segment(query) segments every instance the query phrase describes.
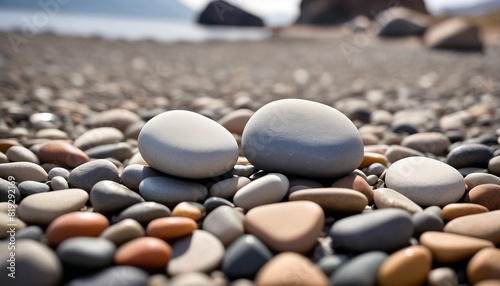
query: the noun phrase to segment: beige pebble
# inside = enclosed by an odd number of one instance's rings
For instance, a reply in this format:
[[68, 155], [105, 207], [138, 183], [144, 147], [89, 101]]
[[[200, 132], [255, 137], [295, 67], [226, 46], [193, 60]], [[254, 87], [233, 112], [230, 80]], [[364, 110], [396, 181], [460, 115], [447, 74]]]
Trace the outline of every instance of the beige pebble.
[[359, 167], [357, 168], [361, 169], [369, 166], [374, 163], [379, 163], [387, 167], [389, 163], [387, 158], [385, 155], [373, 152], [364, 152], [363, 160]]
[[374, 191], [374, 201], [377, 208], [399, 208], [407, 211], [411, 213], [415, 213], [423, 210], [421, 207], [402, 194], [391, 189], [387, 188], [379, 188]]
[[381, 286], [395, 285], [393, 286], [406, 285], [422, 285], [426, 280], [429, 272], [432, 266], [432, 254], [426, 247], [420, 246], [411, 246], [402, 249], [390, 255], [382, 264], [378, 273], [378, 284]]
[[491, 211], [496, 210], [500, 210], [500, 185], [494, 184], [482, 184], [473, 188], [467, 193], [464, 201], [467, 203], [473, 203], [481, 205], [487, 208]]
[[13, 182], [14, 181], [18, 183], [28, 180], [40, 182], [46, 182], [48, 178], [47, 172], [39, 165], [34, 163], [28, 162], [14, 162], [8, 163], [0, 164], [0, 177], [7, 179], [11, 178]]
[[289, 201], [299, 201], [303, 200], [315, 202], [322, 207], [325, 211], [344, 212], [358, 213], [363, 211], [365, 207], [368, 203], [368, 199], [361, 193], [351, 189], [339, 188], [316, 188], [312, 189], [308, 188], [309, 189], [298, 190], [289, 195]]
[[457, 286], [459, 281], [457, 275], [453, 269], [446, 267], [440, 267], [442, 268], [437, 268], [430, 271], [429, 273], [427, 282], [429, 286]]
[[492, 248], [485, 248], [480, 251], [474, 255], [467, 265], [467, 276], [470, 283], [475, 284], [481, 281], [485, 280], [496, 279], [500, 279], [500, 249]]
[[470, 215], [457, 218], [449, 222], [445, 226], [444, 231], [450, 233], [454, 233], [488, 240], [500, 246], [500, 227], [498, 227], [498, 223], [500, 220], [500, 210], [483, 213]]
[[366, 196], [370, 205], [374, 203], [374, 195], [372, 187], [368, 183], [363, 177], [356, 175], [348, 175], [334, 182], [331, 186], [333, 188], [344, 188], [356, 190]]
[[500, 177], [491, 174], [485, 173], [472, 173], [467, 175], [464, 179], [467, 186], [468, 190], [470, 190], [479, 185], [486, 184], [495, 184], [500, 185]]
[[247, 109], [239, 109], [232, 112], [221, 118], [218, 122], [220, 124], [226, 128], [229, 132], [241, 135], [246, 124], [250, 118], [254, 113], [254, 111]]
[[453, 203], [445, 206], [442, 210], [442, 215], [444, 220], [450, 221], [456, 218], [469, 215], [488, 212], [488, 208], [478, 204], [468, 203]]
[[37, 156], [30, 150], [22, 146], [11, 146], [13, 147], [9, 148], [5, 154], [10, 162], [29, 162], [37, 164], [41, 163], [40, 162]]
[[205, 210], [203, 206], [197, 203], [186, 202], [182, 202], [178, 204], [177, 204], [172, 211], [172, 216], [175, 217], [184, 217], [189, 218], [195, 221], [201, 221], [205, 215]]

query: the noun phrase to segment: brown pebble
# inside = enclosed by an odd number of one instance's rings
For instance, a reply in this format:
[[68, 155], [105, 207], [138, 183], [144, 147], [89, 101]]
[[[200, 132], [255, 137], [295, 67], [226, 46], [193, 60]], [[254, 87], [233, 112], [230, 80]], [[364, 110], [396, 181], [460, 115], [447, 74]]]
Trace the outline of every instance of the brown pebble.
[[396, 286], [405, 285], [422, 285], [426, 280], [432, 265], [432, 254], [426, 247], [420, 246], [411, 246], [402, 249], [390, 255], [382, 264], [379, 270], [377, 279], [380, 286], [387, 286], [392, 285]]
[[487, 240], [470, 237], [456, 234], [430, 231], [422, 234], [420, 238], [420, 244], [430, 249], [434, 257], [437, 262], [450, 263], [458, 262], [467, 259], [471, 257], [480, 250], [487, 247], [494, 247], [493, 243]]
[[338, 180], [331, 185], [331, 187], [336, 188], [343, 188], [352, 189], [357, 191], [360, 192], [366, 196], [370, 205], [374, 203], [374, 193], [372, 188], [364, 178], [360, 176], [354, 175], [348, 175]]
[[61, 216], [55, 219], [48, 227], [46, 231], [46, 237], [50, 246], [55, 247], [65, 240], [69, 238], [80, 236], [93, 237], [97, 237], [109, 226], [109, 222], [107, 218], [99, 213], [81, 212], [73, 212]]
[[156, 219], [150, 222], [147, 227], [147, 232], [148, 236], [155, 237], [165, 240], [172, 240], [180, 238], [186, 236], [190, 234], [197, 229], [197, 224], [193, 219], [185, 217], [166, 217]]
[[137, 238], [145, 236], [145, 232], [144, 229], [140, 223], [133, 219], [125, 219], [119, 222], [118, 222], [107, 228], [101, 233], [100, 237], [106, 238], [112, 242], [116, 245], [119, 246], [127, 242]]
[[291, 201], [305, 200], [314, 202], [321, 206], [326, 211], [359, 213], [363, 211], [365, 207], [368, 203], [368, 199], [361, 193], [351, 189], [339, 188], [316, 188], [312, 189], [309, 188], [296, 191], [290, 194], [289, 199]]
[[5, 153], [6, 153], [9, 148], [13, 146], [20, 146], [19, 142], [13, 139], [0, 139], [0, 152]]
[[203, 206], [197, 203], [186, 202], [182, 202], [178, 204], [177, 204], [172, 211], [172, 216], [175, 217], [183, 217], [190, 218], [196, 221], [200, 221], [205, 215], [205, 211]]
[[119, 247], [115, 254], [114, 261], [116, 265], [127, 265], [136, 267], [147, 270], [157, 270], [166, 267], [167, 263], [169, 262], [172, 255], [172, 249], [166, 242], [160, 239], [152, 237], [141, 237], [128, 242]]
[[305, 257], [296, 253], [289, 252], [285, 252], [275, 256], [262, 267], [258, 273], [256, 279], [256, 286], [279, 285], [285, 286], [312, 285], [318, 286], [329, 285], [328, 279], [322, 271], [314, 264]]
[[488, 280], [483, 280], [473, 285], [476, 286], [500, 286], [500, 279], [486, 279]]
[[55, 140], [42, 145], [38, 154], [41, 161], [45, 163], [53, 163], [73, 168], [90, 161], [90, 158], [81, 150], [66, 141], [60, 140]]
[[481, 184], [471, 189], [467, 194], [465, 198], [465, 202], [475, 203], [486, 207], [491, 211], [496, 210], [500, 210], [500, 185], [492, 184]]
[[471, 284], [475, 284], [481, 281], [485, 280], [496, 279], [500, 279], [500, 249], [490, 248], [485, 248], [480, 251], [474, 255], [467, 265], [467, 275], [468, 279]]
[[489, 211], [486, 207], [478, 204], [466, 203], [453, 203], [445, 206], [442, 210], [442, 215], [444, 220], [450, 221], [456, 218], [464, 216], [469, 215], [487, 212]]
[[358, 168], [360, 169], [365, 168], [375, 163], [379, 163], [387, 167], [388, 165], [388, 160], [386, 156], [385, 155], [373, 152], [364, 152], [364, 154], [362, 162]]
[[488, 240], [500, 246], [500, 229], [499, 225], [500, 219], [500, 210], [483, 213], [469, 215], [457, 218], [449, 222], [445, 226], [444, 231], [450, 233], [454, 233]]
[[254, 111], [247, 109], [239, 109], [232, 112], [221, 118], [218, 122], [228, 130], [229, 132], [241, 135], [246, 124], [250, 118], [254, 113]]

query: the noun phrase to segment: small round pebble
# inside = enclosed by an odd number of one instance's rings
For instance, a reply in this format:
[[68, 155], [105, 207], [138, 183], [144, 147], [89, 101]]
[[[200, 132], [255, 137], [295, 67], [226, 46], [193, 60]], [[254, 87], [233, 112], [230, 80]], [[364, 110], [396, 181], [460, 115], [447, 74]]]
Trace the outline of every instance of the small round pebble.
[[436, 155], [440, 155], [444, 154], [447, 150], [451, 143], [447, 136], [445, 134], [437, 132], [423, 132], [421, 133], [412, 134], [404, 138], [401, 142], [401, 146], [407, 147], [419, 151], [423, 153], [430, 153]]
[[493, 184], [500, 185], [500, 177], [491, 174], [485, 173], [472, 173], [467, 175], [464, 179], [467, 186], [468, 190], [470, 190], [479, 185], [486, 184]]
[[136, 220], [132, 219], [125, 219], [112, 225], [104, 230], [99, 236], [113, 242], [117, 247], [127, 242], [137, 238], [145, 236], [145, 232], [143, 227]]
[[48, 227], [46, 231], [46, 235], [49, 246], [55, 247], [65, 240], [70, 238], [79, 236], [96, 237], [100, 235], [109, 225], [108, 219], [102, 215], [98, 213], [72, 212], [61, 216], [55, 219]]
[[428, 277], [427, 282], [429, 286], [455, 286], [459, 285], [459, 283], [457, 275], [453, 269], [448, 267], [442, 267], [440, 268], [432, 269], [429, 273]]
[[173, 240], [181, 238], [191, 234], [199, 227], [194, 220], [190, 218], [184, 217], [165, 217], [152, 220], [147, 227], [147, 232], [148, 236], [155, 237], [165, 240]]
[[215, 209], [221, 206], [228, 206], [234, 208], [235, 206], [233, 203], [223, 198], [217, 197], [211, 197], [206, 200], [205, 201], [203, 205], [207, 213], [209, 213]]
[[164, 176], [164, 174], [150, 167], [138, 164], [132, 164], [124, 168], [121, 177], [121, 183], [130, 189], [134, 191], [139, 191], [139, 186], [142, 180], [146, 178], [157, 176]]
[[374, 203], [374, 195], [372, 187], [368, 183], [364, 177], [356, 175], [348, 175], [334, 182], [330, 187], [337, 188], [346, 188], [355, 190], [365, 195], [370, 205]]
[[13, 147], [9, 148], [5, 154], [10, 162], [29, 162], [34, 163], [39, 165], [40, 161], [36, 155], [33, 152], [26, 148], [22, 146], [11, 146]]
[[475, 214], [489, 212], [488, 208], [478, 204], [466, 203], [456, 203], [452, 204], [449, 204], [445, 206], [442, 210], [443, 219], [449, 221], [459, 217]]
[[172, 256], [172, 249], [167, 243], [160, 239], [152, 237], [140, 237], [125, 243], [118, 248], [114, 257], [114, 261], [116, 265], [127, 265], [137, 267], [146, 270], [157, 270], [165, 267]]
[[236, 193], [233, 200], [235, 205], [246, 210], [262, 205], [280, 202], [285, 196], [289, 187], [289, 182], [287, 177], [278, 173], [271, 173], [251, 182], [240, 189]]
[[54, 176], [50, 181], [50, 188], [54, 191], [68, 189], [69, 187], [69, 185], [67, 181], [64, 177], [60, 176]]
[[167, 217], [171, 217], [171, 210], [164, 205], [154, 202], [141, 202], [143, 203], [138, 203], [129, 207], [121, 212], [115, 219], [115, 221], [121, 221], [129, 218], [135, 220], [143, 225], [147, 225], [151, 221], [158, 218]]
[[490, 159], [493, 157], [493, 153], [490, 147], [480, 144], [463, 144], [453, 149], [448, 153], [447, 158], [447, 163], [452, 166], [458, 169], [466, 167], [487, 167]]
[[205, 217], [206, 211], [203, 205], [195, 202], [188, 202], [184, 201], [176, 205], [172, 211], [172, 216], [175, 217], [185, 217], [190, 218], [196, 221], [200, 221]]
[[469, 282], [475, 284], [483, 280], [496, 279], [500, 279], [500, 249], [492, 248], [485, 248], [476, 253], [467, 265], [467, 275]]
[[202, 229], [207, 231], [211, 233], [215, 236], [222, 242], [225, 247], [229, 246], [232, 242], [242, 235], [243, 235], [245, 231], [243, 223], [245, 216], [240, 212], [228, 206], [221, 206], [209, 214], [204, 220], [202, 225]]
[[426, 247], [420, 246], [411, 246], [402, 249], [390, 255], [382, 264], [379, 270], [378, 277], [378, 285], [382, 286], [397, 285], [422, 285], [427, 279], [428, 274], [432, 266], [432, 254]]
[[21, 195], [25, 197], [33, 194], [42, 193], [50, 191], [50, 187], [45, 183], [38, 182], [34, 181], [22, 181], [18, 186]]
[[232, 199], [236, 192], [240, 189], [252, 181], [245, 177], [233, 177], [218, 182], [214, 184], [209, 188], [209, 192], [211, 196], [219, 197], [227, 199]]
[[352, 189], [340, 188], [317, 188], [313, 189], [305, 189], [293, 192], [289, 197], [289, 201], [299, 201], [303, 200], [315, 202], [319, 205], [326, 211], [353, 213], [359, 213], [363, 211], [368, 204], [368, 200], [365, 195]]
[[56, 168], [52, 168], [48, 173], [48, 179], [52, 180], [51, 179], [57, 176], [60, 176], [66, 179], [67, 180], [69, 179], [70, 171], [64, 168], [60, 167], [54, 167]]
[[422, 234], [426, 232], [433, 231], [443, 231], [444, 225], [442, 218], [435, 215], [427, 211], [417, 212], [412, 215], [412, 220], [414, 228], [414, 236], [418, 238]]
[[122, 211], [128, 207], [144, 201], [144, 199], [138, 194], [129, 189], [123, 185], [114, 181], [106, 180], [102, 180], [95, 184], [92, 188], [90, 192], [90, 201], [93, 207], [95, 212], [106, 213], [112, 213]]
[[47, 163], [54, 163], [59, 165], [73, 168], [81, 165], [90, 161], [89, 157], [81, 150], [66, 141], [56, 140], [43, 144], [40, 149], [38, 154], [42, 162]]
[[475, 187], [468, 192], [466, 196], [464, 201], [467, 203], [472, 203], [481, 205], [487, 208], [491, 211], [496, 210], [500, 210], [500, 185], [494, 184], [482, 184]]
[[120, 142], [124, 140], [124, 136], [122, 132], [116, 128], [110, 127], [100, 127], [89, 130], [81, 135], [77, 138], [76, 138], [74, 142], [74, 146], [84, 151], [93, 147], [94, 147], [106, 144], [116, 143]]
[[189, 201], [196, 202], [205, 200], [208, 194], [208, 190], [205, 186], [195, 182], [183, 180], [178, 178], [162, 176], [164, 177], [150, 177], [143, 180], [139, 186], [139, 191], [144, 200], [157, 202], [163, 204], [172, 209], [178, 204], [185, 201]]
[[330, 283], [333, 285], [347, 286], [352, 285], [376, 285], [378, 272], [382, 264], [387, 258], [387, 254], [379, 251], [371, 251], [359, 255], [349, 260], [343, 264], [330, 276]]

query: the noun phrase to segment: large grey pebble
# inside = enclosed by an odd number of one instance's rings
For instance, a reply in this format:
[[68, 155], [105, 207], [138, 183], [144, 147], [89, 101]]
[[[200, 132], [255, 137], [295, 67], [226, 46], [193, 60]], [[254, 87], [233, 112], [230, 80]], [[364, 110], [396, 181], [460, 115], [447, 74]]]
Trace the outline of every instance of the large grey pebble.
[[124, 168], [121, 177], [121, 183], [129, 188], [134, 191], [138, 191], [140, 183], [146, 178], [158, 176], [165, 176], [165, 174], [158, 171], [150, 167], [139, 164], [132, 164]]
[[110, 241], [104, 238], [86, 237], [75, 237], [63, 241], [57, 248], [57, 252], [58, 256], [62, 262], [75, 266], [91, 268], [101, 268], [110, 265], [113, 261], [113, 257], [117, 247]]
[[7, 275], [11, 273], [8, 267], [10, 267], [10, 262], [6, 261], [9, 259], [11, 251], [6, 251], [8, 248], [6, 241], [0, 243], [0, 268], [0, 285], [27, 285], [48, 286], [59, 285], [62, 279], [63, 273], [62, 265], [54, 251], [42, 243], [30, 239], [16, 240], [15, 261], [15, 280]]
[[203, 202], [207, 196], [208, 191], [205, 186], [198, 183], [183, 180], [171, 177], [149, 177], [142, 181], [139, 186], [139, 191], [142, 197], [147, 201], [154, 201], [163, 204], [172, 209], [179, 203], [184, 201]]
[[265, 263], [269, 261], [273, 256], [272, 252], [265, 246], [266, 245], [253, 235], [248, 234], [240, 237], [229, 246], [225, 252], [222, 264], [222, 270], [227, 276], [231, 280], [240, 278], [253, 279], [257, 273]]
[[38, 182], [34, 181], [23, 181], [25, 182], [21, 182], [18, 186], [20, 192], [22, 196], [28, 196], [33, 194], [46, 192], [50, 191], [50, 187], [45, 183]]
[[91, 158], [105, 159], [106, 158], [113, 158], [119, 161], [122, 161], [129, 158], [133, 155], [132, 147], [128, 143], [124, 142], [112, 144], [107, 144], [98, 146], [85, 150], [85, 153]]
[[363, 253], [350, 260], [337, 269], [330, 278], [331, 285], [347, 286], [351, 286], [355, 285], [360, 286], [369, 286], [376, 285], [377, 281], [378, 271], [380, 267], [387, 257], [387, 253], [376, 251]]
[[108, 285], [131, 286], [143, 286], [148, 285], [149, 274], [143, 270], [132, 266], [115, 266], [106, 268], [96, 273], [81, 277], [76, 278], [67, 283], [65, 286], [77, 286], [100, 285]]
[[250, 119], [244, 129], [242, 139], [243, 152], [248, 159], [256, 168], [275, 172], [312, 177], [339, 177], [348, 174], [358, 167], [363, 158], [363, 143], [356, 127], [345, 115], [333, 108], [320, 103], [299, 99], [284, 99], [268, 103], [257, 111]]
[[219, 197], [227, 199], [232, 199], [236, 192], [240, 189], [252, 181], [245, 177], [233, 177], [218, 182], [214, 184], [209, 188], [209, 192], [211, 196]]
[[209, 213], [204, 220], [202, 225], [202, 229], [207, 231], [211, 233], [219, 239], [223, 243], [225, 247], [229, 246], [232, 242], [242, 235], [244, 234], [245, 230], [243, 225], [243, 221], [245, 217], [244, 214], [228, 206], [221, 206]]
[[386, 208], [397, 208], [405, 210], [411, 213], [415, 213], [423, 210], [421, 207], [400, 193], [394, 190], [386, 188], [379, 188], [374, 190], [374, 198], [375, 204], [379, 209]]
[[13, 146], [9, 148], [5, 154], [10, 162], [29, 162], [37, 164], [41, 163], [40, 162], [38, 158], [33, 152], [26, 148], [22, 146]]
[[490, 159], [493, 158], [493, 153], [492, 149], [488, 146], [480, 144], [463, 144], [451, 150], [448, 154], [447, 159], [447, 163], [457, 169], [468, 167], [478, 167], [487, 168]]
[[145, 124], [141, 131], [138, 140], [140, 153], [146, 162], [152, 167], [165, 173], [184, 178], [206, 178], [219, 176], [231, 170], [237, 162], [238, 156], [238, 146], [236, 141], [229, 131], [216, 122], [199, 114], [189, 111], [175, 110], [165, 112], [156, 116]]
[[443, 206], [450, 203], [455, 203], [461, 198], [465, 191], [465, 182], [461, 174], [454, 168], [446, 164], [434, 159], [423, 157], [409, 157], [398, 161], [392, 164], [388, 169], [385, 178], [385, 182], [387, 187], [399, 192], [414, 202], [421, 206], [429, 206], [434, 205]]
[[144, 199], [138, 194], [129, 189], [125, 186], [121, 184], [114, 181], [107, 180], [103, 180], [95, 184], [92, 188], [90, 192], [90, 201], [93, 207], [95, 212], [106, 213], [112, 213], [116, 212], [121, 211], [128, 207], [141, 202], [144, 202]]
[[143, 202], [131, 206], [121, 212], [113, 221], [118, 222], [129, 218], [135, 220], [143, 225], [147, 225], [151, 221], [158, 218], [167, 217], [171, 217], [171, 210], [167, 206], [154, 202]]
[[39, 165], [34, 163], [28, 162], [12, 162], [10, 163], [6, 163], [0, 164], [0, 177], [6, 179], [12, 178], [18, 183], [28, 180], [43, 182], [47, 181], [48, 175], [46, 171]]
[[363, 252], [375, 250], [388, 251], [393, 251], [406, 246], [413, 233], [413, 226], [410, 214], [404, 210], [396, 209], [382, 209], [367, 213], [356, 215], [341, 219], [334, 223], [330, 230], [330, 235], [333, 239], [334, 244], [353, 251]]
[[289, 186], [289, 181], [287, 177], [278, 173], [271, 173], [249, 183], [237, 191], [233, 199], [235, 205], [246, 210], [262, 205], [280, 202], [286, 196]]
[[120, 142], [124, 140], [124, 136], [122, 132], [116, 128], [110, 127], [101, 127], [99, 128], [95, 128], [87, 131], [74, 140], [73, 145], [78, 148], [84, 151], [93, 147], [94, 147], [106, 144], [116, 143]]
[[71, 187], [76, 188], [80, 188], [90, 192], [93, 186], [100, 181], [105, 180], [109, 180], [119, 182], [120, 180], [117, 167], [111, 162], [102, 158], [97, 160], [88, 162], [81, 165], [73, 169], [70, 174], [69, 179], [69, 183]]

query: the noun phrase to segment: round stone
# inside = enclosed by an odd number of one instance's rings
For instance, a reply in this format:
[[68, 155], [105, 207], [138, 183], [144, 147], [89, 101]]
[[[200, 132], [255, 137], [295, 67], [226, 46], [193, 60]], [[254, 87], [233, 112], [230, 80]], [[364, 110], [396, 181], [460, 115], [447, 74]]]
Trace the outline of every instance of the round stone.
[[236, 141], [229, 131], [216, 122], [199, 114], [190, 111], [177, 110], [165, 112], [156, 116], [146, 123], [141, 132], [138, 139], [140, 152], [145, 161], [152, 167], [165, 173], [184, 178], [206, 178], [219, 176], [232, 169], [238, 158], [238, 146]]
[[180, 203], [176, 205], [172, 211], [172, 216], [177, 217], [185, 217], [190, 218], [197, 222], [203, 219], [206, 214], [206, 211], [203, 205], [195, 202], [190, 202], [184, 201], [186, 202], [180, 202]]
[[445, 134], [437, 132], [424, 132], [420, 133], [412, 134], [404, 138], [401, 142], [401, 146], [407, 147], [419, 151], [423, 153], [430, 153], [436, 155], [440, 155], [444, 154], [447, 150], [451, 143], [447, 136]]
[[345, 263], [349, 260], [347, 256], [346, 255], [336, 254], [332, 254], [325, 256], [322, 258], [317, 262], [317, 266], [329, 277]]
[[377, 277], [380, 267], [387, 257], [386, 253], [378, 251], [371, 251], [359, 255], [346, 262], [333, 273], [330, 279], [331, 285], [376, 285], [377, 281]]
[[421, 212], [417, 212], [412, 215], [412, 220], [414, 228], [414, 236], [418, 238], [422, 234], [429, 231], [443, 231], [444, 223], [442, 218], [433, 214], [428, 211]]
[[52, 180], [55, 177], [62, 177], [67, 180], [69, 179], [70, 171], [64, 168], [60, 167], [54, 167], [56, 168], [52, 168], [48, 173], [48, 179]]
[[219, 119], [218, 123], [225, 127], [228, 131], [232, 133], [241, 135], [248, 121], [253, 115], [254, 111], [247, 109], [239, 109], [234, 111]]
[[18, 187], [21, 194], [21, 195], [25, 197], [33, 194], [42, 193], [50, 191], [50, 187], [45, 183], [38, 182], [34, 181], [24, 181], [19, 184]]
[[287, 174], [297, 175], [309, 177], [340, 177], [350, 173], [359, 166], [363, 158], [363, 143], [360, 135], [356, 127], [344, 114], [333, 108], [320, 103], [299, 99], [282, 99], [267, 104], [258, 110], [249, 120], [242, 135], [242, 144], [243, 152], [253, 166], [259, 169]]
[[285, 196], [289, 187], [289, 182], [287, 177], [281, 174], [275, 173], [271, 173], [249, 183], [236, 192], [233, 200], [235, 205], [246, 210], [262, 205], [280, 202]]
[[495, 279], [500, 279], [500, 249], [492, 248], [485, 248], [476, 253], [472, 258], [467, 265], [467, 276], [470, 283], [475, 285], [479, 282], [484, 280]]
[[424, 206], [430, 206], [434, 205], [443, 206], [450, 203], [455, 203], [461, 198], [465, 191], [465, 183], [461, 174], [454, 168], [446, 164], [436, 160], [424, 157], [409, 157], [398, 161], [392, 164], [388, 169], [385, 178], [385, 182], [387, 187], [397, 191], [419, 205]]
[[305, 189], [294, 192], [290, 194], [289, 199], [291, 201], [300, 201], [305, 200], [314, 202], [321, 206], [325, 211], [355, 213], [359, 213], [364, 210], [368, 203], [368, 199], [361, 193], [351, 189], [339, 188], [316, 188], [314, 189]]
[[123, 185], [114, 181], [107, 180], [103, 180], [95, 184], [92, 188], [90, 192], [90, 201], [93, 207], [95, 212], [106, 213], [112, 213], [120, 211], [128, 207], [141, 202], [144, 202], [144, 199], [138, 194], [132, 191]]
[[54, 176], [50, 181], [50, 188], [54, 191], [62, 190], [70, 188], [69, 187], [69, 185], [67, 181], [64, 177], [58, 176]]
[[90, 274], [86, 276], [76, 278], [65, 284], [67, 286], [76, 286], [99, 285], [110, 285], [131, 286], [148, 285], [149, 274], [143, 270], [135, 267], [129, 266], [114, 266], [112, 267], [106, 268], [99, 272]]
[[493, 184], [500, 185], [500, 177], [491, 174], [485, 173], [472, 173], [467, 175], [464, 179], [467, 186], [468, 190], [470, 190], [477, 186], [484, 184]]
[[365, 168], [371, 165], [376, 163], [380, 164], [384, 166], [388, 166], [389, 163], [387, 158], [385, 155], [373, 152], [364, 152], [363, 160], [358, 168], [360, 169]]
[[324, 227], [324, 215], [323, 211], [319, 205], [315, 203], [307, 201], [290, 202], [271, 204], [257, 207], [250, 210], [245, 217], [244, 224], [246, 232], [256, 236], [274, 251], [279, 252], [291, 251], [301, 253], [306, 253], [312, 249], [315, 245], [316, 241]]
[[136, 220], [130, 219], [125, 219], [112, 225], [104, 230], [99, 236], [113, 242], [117, 247], [127, 242], [137, 238], [145, 236], [145, 232], [143, 227]]
[[431, 251], [434, 258], [437, 262], [450, 263], [458, 262], [470, 258], [481, 249], [489, 247], [494, 247], [493, 243], [489, 241], [472, 237], [449, 233], [428, 231], [422, 234], [420, 238], [420, 244], [426, 247]]
[[378, 277], [378, 285], [382, 286], [399, 284], [402, 285], [422, 285], [426, 280], [429, 272], [432, 266], [432, 254], [427, 248], [420, 246], [411, 246], [402, 249], [390, 255], [382, 264], [379, 270]]
[[73, 145], [66, 141], [58, 140], [54, 140], [56, 141], [51, 141], [42, 145], [38, 153], [41, 161], [45, 163], [54, 163], [59, 165], [73, 168], [83, 164], [89, 162], [89, 158], [84, 152]]
[[[62, 279], [63, 273], [62, 265], [54, 251], [45, 245], [36, 241], [28, 239], [16, 241], [15, 248], [15, 252], [7, 251], [8, 245], [6, 241], [0, 243], [1, 252], [0, 253], [0, 285], [33, 285], [46, 286], [59, 285]], [[16, 260], [13, 266], [8, 260], [12, 257]], [[24, 275], [20, 275], [24, 270], [30, 270]], [[15, 256], [9, 256], [14, 252]]]
[[221, 206], [228, 206], [232, 208], [236, 207], [235, 206], [233, 203], [223, 198], [217, 197], [211, 197], [206, 200], [205, 201], [203, 205], [207, 213], [213, 212], [212, 211]]
[[190, 218], [184, 217], [165, 217], [152, 220], [147, 227], [147, 232], [148, 236], [155, 237], [165, 240], [173, 240], [181, 238], [191, 234], [199, 227], [194, 220]]
[[157, 202], [163, 204], [172, 209], [178, 204], [185, 201], [200, 202], [204, 201], [208, 194], [208, 190], [204, 185], [194, 182], [171, 177], [161, 176], [163, 177], [150, 177], [143, 180], [139, 186], [139, 191], [144, 200]]
[[393, 251], [407, 245], [413, 233], [413, 226], [411, 218], [408, 212], [400, 209], [382, 209], [367, 213], [355, 215], [341, 219], [334, 223], [330, 230], [330, 234], [335, 244], [344, 248], [355, 251], [362, 252], [375, 250], [388, 251]]
[[48, 178], [47, 172], [39, 165], [34, 163], [28, 162], [13, 162], [11, 163], [6, 163], [0, 164], [0, 177], [6, 179], [12, 178], [11, 179], [18, 183], [29, 180], [33, 181], [42, 182], [46, 182]]
[[497, 176], [500, 176], [500, 156], [496, 156], [492, 158], [491, 158], [488, 163], [488, 170], [493, 174]]
[[416, 213], [422, 211], [423, 209], [411, 200], [400, 193], [394, 190], [387, 188], [379, 188], [374, 191], [374, 200], [375, 204], [379, 209], [388, 208], [397, 208], [405, 210], [411, 213]]
[[500, 228], [498, 227], [498, 223], [500, 220], [500, 210], [483, 213], [475, 214], [459, 217], [447, 223], [444, 229], [445, 233], [446, 232], [464, 235], [483, 239], [488, 240], [496, 244], [500, 244]]
[[44, 234], [44, 230], [40, 227], [35, 225], [31, 225], [24, 228], [18, 232], [16, 234], [16, 239], [29, 239], [37, 241], [41, 241], [42, 238]]
[[346, 188], [355, 190], [365, 195], [370, 205], [374, 203], [373, 193], [373, 189], [368, 183], [365, 178], [357, 175], [348, 175], [334, 182], [330, 187], [337, 188]]
[[130, 189], [134, 191], [139, 191], [139, 186], [142, 180], [151, 177], [160, 176], [164, 176], [164, 174], [150, 167], [138, 164], [133, 164], [124, 168], [121, 177], [121, 183]]
[[158, 218], [167, 217], [171, 217], [171, 212], [169, 208], [164, 205], [154, 202], [143, 202], [131, 206], [124, 210], [116, 217], [114, 221], [121, 221], [128, 218], [133, 219], [143, 225], [147, 225], [151, 221]]
[[450, 221], [456, 218], [469, 215], [488, 212], [488, 208], [478, 204], [466, 203], [452, 203], [454, 204], [449, 204], [445, 206], [442, 210], [443, 219]]
[[205, 230], [211, 233], [215, 236], [222, 242], [225, 247], [229, 246], [232, 242], [242, 235], [244, 234], [245, 230], [243, 225], [243, 221], [245, 217], [242, 213], [228, 206], [221, 206], [213, 211], [207, 216], [203, 222], [202, 227]]
[[22, 146], [13, 146], [9, 148], [5, 154], [10, 162], [29, 162], [37, 164], [39, 163], [39, 159], [33, 152], [26, 148]]
[[429, 273], [427, 282], [429, 286], [455, 286], [459, 285], [459, 283], [457, 275], [453, 269], [446, 267], [440, 267], [442, 268], [437, 268], [430, 271]]
[[320, 286], [325, 285], [329, 285], [328, 279], [322, 271], [305, 257], [299, 254], [291, 252], [285, 252], [275, 256], [261, 268], [257, 275], [256, 280], [256, 285], [281, 285], [285, 286], [290, 285], [315, 285]]
[[117, 167], [111, 162], [107, 160], [103, 159], [98, 159], [81, 165], [73, 169], [70, 174], [69, 178], [69, 182], [70, 186], [76, 188], [80, 188], [88, 192], [90, 192], [93, 186], [97, 183], [103, 180], [109, 180], [119, 182], [119, 176]]
[[77, 212], [73, 212], [61, 216], [55, 219], [48, 227], [46, 231], [46, 236], [49, 246], [55, 247], [65, 240], [70, 238], [79, 236], [96, 237], [100, 235], [109, 225], [108, 219], [102, 215], [98, 213]]
[[172, 253], [172, 249], [167, 243], [160, 239], [152, 237], [141, 237], [130, 241], [120, 246], [116, 252], [114, 259], [115, 265], [127, 265], [136, 267], [147, 270], [157, 270], [165, 267], [170, 260]]
[[96, 128], [89, 130], [81, 135], [74, 141], [73, 145], [81, 150], [86, 150], [98, 146], [106, 144], [117, 143], [122, 141], [125, 139], [123, 133], [119, 130], [115, 128], [111, 127], [99, 127], [101, 128]]
[[493, 153], [490, 147], [480, 144], [465, 144], [457, 147], [451, 150], [448, 154], [447, 159], [447, 163], [457, 169], [468, 167], [487, 167], [490, 159], [493, 157]]
[[475, 187], [467, 193], [465, 198], [465, 202], [470, 203], [478, 204], [486, 207], [491, 211], [496, 210], [500, 210], [500, 185], [492, 184], [483, 184]]
[[[167, 274], [174, 276], [182, 273], [195, 272], [209, 272], [217, 268], [220, 264], [223, 258], [224, 252], [224, 247], [218, 239], [210, 233], [203, 230], [196, 230], [190, 235], [180, 239], [173, 243], [172, 246], [173, 255], [167, 267]], [[203, 252], [203, 256], [199, 254]]]
[[88, 193], [80, 189], [68, 189], [66, 190], [56, 191], [34, 194], [25, 198], [20, 204], [18, 209], [19, 215], [24, 221], [30, 224], [48, 225], [50, 223], [55, 219], [65, 214], [77, 211], [84, 207], [88, 199]]
[[209, 192], [211, 196], [219, 197], [227, 199], [232, 199], [236, 192], [240, 189], [252, 181], [245, 177], [233, 177], [218, 182], [214, 184], [209, 188]]
[[86, 237], [75, 237], [66, 240], [57, 247], [57, 253], [60, 260], [64, 263], [79, 267], [94, 268], [101, 268], [110, 265], [113, 261], [113, 257], [115, 253], [116, 249], [115, 245], [110, 241], [102, 238]]

